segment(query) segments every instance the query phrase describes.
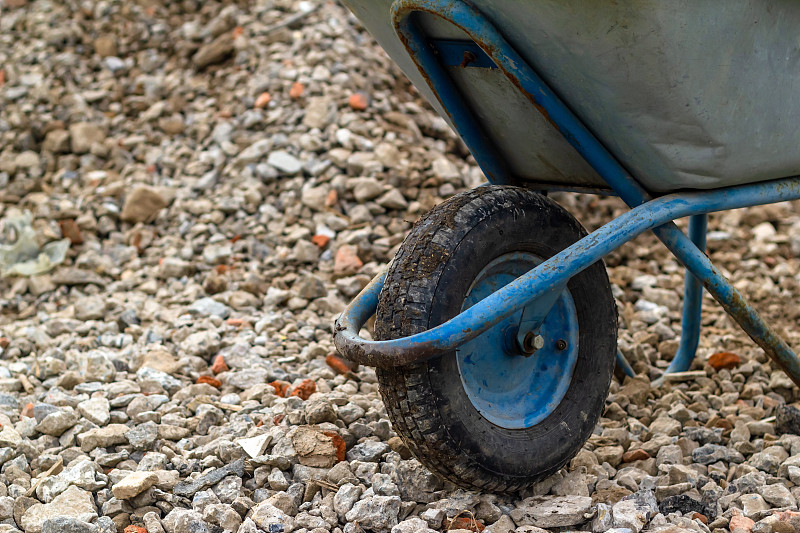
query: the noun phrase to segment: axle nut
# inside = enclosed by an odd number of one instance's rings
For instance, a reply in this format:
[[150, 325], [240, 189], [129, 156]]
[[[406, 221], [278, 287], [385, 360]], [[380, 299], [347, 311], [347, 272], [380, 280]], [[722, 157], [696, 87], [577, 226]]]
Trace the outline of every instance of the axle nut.
[[522, 346], [522, 350], [525, 354], [530, 355], [534, 353], [538, 350], [544, 346], [544, 338], [540, 335], [538, 335], [533, 332], [527, 332], [523, 340]]

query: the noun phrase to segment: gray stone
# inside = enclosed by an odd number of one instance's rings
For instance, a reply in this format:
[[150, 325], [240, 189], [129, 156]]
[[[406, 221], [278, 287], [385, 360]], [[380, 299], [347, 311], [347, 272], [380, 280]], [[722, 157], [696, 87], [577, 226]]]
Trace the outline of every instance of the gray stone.
[[412, 517], [397, 524], [391, 529], [391, 533], [436, 533], [436, 531], [430, 528], [423, 519], [416, 517]]
[[359, 499], [362, 493], [361, 487], [348, 483], [346, 483], [340, 486], [334, 498], [333, 503], [334, 509], [341, 519], [344, 519], [346, 514], [348, 513]]
[[105, 398], [101, 397], [97, 397], [82, 402], [77, 405], [77, 410], [80, 414], [82, 416], [91, 422], [99, 426], [104, 426], [110, 422], [110, 408], [109, 401]]
[[782, 463], [788, 459], [789, 455], [782, 446], [771, 446], [758, 453], [755, 453], [746, 463], [762, 471], [772, 474], [777, 474], [779, 468]]
[[174, 508], [162, 521], [162, 525], [167, 533], [209, 533], [209, 529], [201, 514], [191, 510], [179, 508]]
[[411, 459], [398, 462], [396, 473], [397, 475], [397, 483], [400, 490], [401, 496], [404, 500], [408, 500], [429, 503], [438, 499], [436, 495], [438, 491], [442, 490], [443, 486], [442, 480], [432, 473], [415, 459]]
[[751, 518], [758, 515], [763, 511], [767, 510], [770, 508], [761, 495], [757, 494], [743, 494], [740, 498], [743, 513], [746, 517]]
[[265, 531], [292, 531], [294, 528], [294, 519], [280, 509], [268, 502], [262, 502], [253, 509], [250, 517], [255, 524], [261, 529]]
[[349, 461], [378, 462], [384, 454], [390, 451], [389, 447], [386, 443], [373, 441], [366, 441], [355, 446], [348, 450], [346, 456]]
[[309, 99], [308, 103], [305, 108], [305, 115], [303, 119], [303, 124], [310, 128], [314, 128], [323, 129], [334, 119], [336, 111], [336, 104], [328, 97], [314, 97]]
[[55, 517], [46, 519], [42, 525], [42, 533], [99, 533], [101, 528], [85, 521], [70, 517]]
[[71, 140], [72, 151], [77, 154], [88, 153], [94, 143], [101, 143], [105, 140], [106, 136], [105, 128], [97, 124], [87, 123], [76, 123], [69, 126], [69, 136]]
[[612, 508], [610, 505], [603, 503], [598, 503], [595, 508], [595, 516], [592, 522], [592, 533], [604, 533], [613, 527], [613, 517]]
[[639, 533], [651, 519], [654, 516], [659, 512], [656, 498], [652, 491], [642, 491], [627, 497], [612, 506], [613, 524], [615, 528], [626, 528], [631, 530], [635, 533]]
[[91, 429], [77, 436], [78, 442], [84, 452], [88, 452], [99, 447], [103, 448], [120, 444], [125, 444], [128, 442], [125, 435], [129, 429], [125, 424], [111, 424], [105, 427]]
[[592, 504], [592, 498], [581, 496], [545, 496], [541, 497], [528, 498], [519, 506], [510, 513], [511, 518], [520, 526], [529, 525], [545, 528], [576, 526], [589, 520], [585, 515], [590, 511]]
[[325, 422], [334, 423], [337, 419], [337, 415], [331, 403], [326, 398], [312, 398], [307, 401], [304, 406], [306, 417], [306, 421], [310, 424], [319, 424]]
[[302, 168], [302, 163], [297, 158], [286, 152], [282, 151], [274, 151], [269, 154], [267, 161], [267, 163], [275, 168], [285, 175], [293, 175], [298, 173]]
[[84, 321], [102, 319], [105, 315], [107, 301], [100, 297], [92, 296], [82, 298], [75, 303], [75, 318]]
[[[224, 319], [230, 317], [230, 308], [224, 304], [213, 299], [214, 298], [205, 297], [194, 302], [189, 308], [189, 312], [203, 316], [217, 316]], [[209, 332], [200, 332], [204, 334]]]
[[134, 223], [148, 223], [153, 221], [158, 215], [169, 203], [167, 198], [157, 189], [145, 185], [141, 185], [134, 188], [126, 197], [125, 202], [120, 217], [124, 221]]
[[240, 459], [233, 463], [211, 471], [199, 477], [193, 481], [184, 481], [175, 486], [173, 493], [179, 496], [190, 497], [199, 491], [210, 487], [220, 481], [229, 474], [233, 474], [241, 477], [244, 472], [244, 460]]
[[389, 530], [398, 524], [398, 517], [400, 510], [401, 502], [400, 497], [394, 496], [373, 496], [361, 500], [355, 503], [351, 510], [346, 513], [345, 517], [348, 522], [358, 522], [364, 529], [383, 530]]
[[158, 476], [151, 472], [143, 472], [137, 471], [128, 475], [112, 487], [112, 492], [116, 498], [123, 500], [133, 498], [156, 484], [159, 480]]
[[777, 483], [771, 485], [761, 486], [758, 488], [758, 492], [764, 499], [768, 503], [776, 507], [786, 507], [797, 508], [797, 501], [788, 488], [786, 488], [783, 484]]
[[71, 485], [64, 493], [57, 496], [51, 503], [45, 504], [35, 503], [26, 510], [22, 516], [20, 524], [27, 533], [41, 533], [45, 520], [62, 517], [73, 518], [86, 522], [90, 522], [98, 516], [96, 508], [91, 493]]
[[196, 52], [192, 58], [193, 62], [198, 69], [203, 69], [209, 66], [223, 62], [232, 55], [235, 49], [234, 45], [234, 41], [230, 33], [226, 32], [218, 37], [213, 41], [203, 46]]
[[36, 426], [36, 430], [41, 433], [57, 437], [63, 434], [66, 430], [71, 428], [78, 422], [79, 418], [77, 414], [70, 408], [62, 409], [49, 414]]

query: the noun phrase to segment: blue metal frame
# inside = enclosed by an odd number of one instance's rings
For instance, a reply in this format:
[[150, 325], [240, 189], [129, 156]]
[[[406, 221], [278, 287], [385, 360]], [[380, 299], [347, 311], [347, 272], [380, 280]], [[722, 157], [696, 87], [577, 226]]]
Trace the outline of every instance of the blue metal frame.
[[[683, 307], [681, 328], [682, 328], [679, 348], [664, 374], [686, 371], [691, 367], [699, 343], [702, 302], [702, 284], [700, 280], [687, 270], [685, 277]], [[691, 216], [689, 222], [689, 238], [697, 247], [699, 251], [704, 252], [706, 247], [707, 214]]]
[[652, 230], [687, 269], [686, 300], [681, 347], [670, 370], [686, 368], [694, 354], [699, 325], [702, 284], [755, 342], [800, 386], [800, 360], [710, 261], [704, 253], [705, 218], [691, 219], [689, 238], [671, 221], [688, 216], [702, 216], [710, 212], [791, 200], [800, 198], [800, 176], [716, 190], [670, 194], [654, 199], [630, 174], [558, 97], [479, 11], [460, 0], [396, 0], [392, 7], [392, 16], [397, 33], [466, 144], [492, 184], [515, 183], [488, 137], [481, 129], [413, 16], [417, 12], [428, 13], [447, 20], [468, 35], [597, 172], [632, 210], [625, 213], [446, 323], [414, 336], [388, 341], [367, 341], [358, 337], [358, 331], [374, 312], [384, 277], [379, 275], [351, 304], [337, 321], [334, 339], [337, 347], [345, 357], [370, 365], [384, 367], [406, 364], [445, 353], [472, 339], [542, 295], [555, 284], [564, 284], [571, 277], [620, 246], [647, 230]]

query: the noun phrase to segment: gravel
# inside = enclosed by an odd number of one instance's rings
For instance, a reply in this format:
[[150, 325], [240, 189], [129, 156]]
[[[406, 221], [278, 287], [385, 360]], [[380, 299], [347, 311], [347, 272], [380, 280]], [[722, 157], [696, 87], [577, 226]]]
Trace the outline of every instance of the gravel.
[[[474, 529], [476, 521], [489, 533], [541, 532], [543, 528], [571, 528], [598, 533], [630, 531], [791, 531], [800, 529], [800, 415], [797, 389], [707, 296], [703, 334], [693, 371], [650, 389], [678, 348], [682, 270], [651, 235], [642, 237], [606, 258], [620, 315], [620, 347], [640, 376], [612, 384], [604, 416], [580, 453], [564, 469], [519, 495], [469, 493], [435, 477], [412, 456], [390, 426], [372, 369], [343, 367], [332, 358], [331, 324], [346, 304], [392, 256], [415, 219], [445, 198], [484, 181], [465, 149], [342, 5], [317, 1], [103, 2], [0, 0], [0, 220], [16, 209], [31, 212], [38, 247], [67, 238], [71, 246], [63, 263], [37, 276], [0, 278], [0, 532], [253, 533], [401, 533]], [[715, 215], [710, 219], [709, 254], [792, 345], [798, 345], [800, 205], [786, 203]], [[591, 230], [625, 210], [618, 199], [554, 193]]]

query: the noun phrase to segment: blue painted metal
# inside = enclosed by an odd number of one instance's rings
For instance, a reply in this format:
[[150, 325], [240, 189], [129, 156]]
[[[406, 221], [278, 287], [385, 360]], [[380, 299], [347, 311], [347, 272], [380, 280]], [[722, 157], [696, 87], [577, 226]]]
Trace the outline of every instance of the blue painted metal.
[[502, 173], [503, 181], [496, 181], [495, 164], [487, 171], [482, 162], [497, 155], [475, 120], [466, 120], [472, 115], [445, 70], [427, 44], [428, 39], [411, 15], [417, 12], [424, 12], [443, 18], [460, 29], [470, 37], [558, 130], [567, 140], [598, 172], [617, 194], [630, 206], [639, 205], [650, 199], [649, 194], [628, 173], [546, 84], [484, 16], [478, 10], [459, 0], [397, 0], [393, 3], [391, 14], [398, 35], [451, 119], [458, 132], [491, 182], [499, 184], [509, 183], [512, 179]]
[[[704, 287], [751, 338], [755, 342], [782, 368], [795, 384], [800, 385], [800, 361], [797, 356], [779, 335], [760, 317], [758, 313], [711, 262], [707, 256], [701, 251], [681, 232], [676, 233], [665, 231], [665, 227], [653, 229], [656, 236], [670, 249], [689, 271], [701, 281]], [[793, 198], [800, 188], [800, 182], [788, 183]]]
[[[702, 299], [703, 286], [700, 280], [687, 270], [685, 277], [680, 343], [677, 351], [664, 374], [687, 371], [693, 362], [699, 342], [701, 321]], [[706, 245], [707, 221], [707, 215], [703, 214], [689, 217], [689, 237], [700, 251], [705, 251]], [[626, 365], [633, 372], [622, 354], [618, 352], [617, 361], [620, 366]], [[654, 386], [658, 386], [663, 382], [663, 378], [654, 382]], [[627, 375], [627, 370], [623, 369]]]
[[[544, 346], [528, 357], [520, 350], [513, 338], [523, 322], [526, 309], [539, 307], [542, 301], [538, 300], [516, 311], [476, 338], [461, 345], [456, 352], [456, 360], [464, 390], [477, 411], [493, 424], [509, 429], [517, 429], [531, 427], [545, 418], [557, 407], [568, 390], [578, 355], [578, 337], [579, 327], [575, 304], [568, 290], [562, 290], [545, 304], [548, 312], [537, 324], [537, 332], [544, 338]], [[542, 258], [528, 253], [517, 252], [501, 256], [488, 264], [477, 276], [465, 298], [462, 311], [468, 309], [542, 262]], [[557, 341], [565, 341], [566, 347], [558, 350]]]
[[531, 333], [538, 334], [541, 325], [550, 312], [552, 307], [556, 304], [562, 293], [567, 289], [564, 284], [550, 287], [548, 291], [541, 295], [534, 303], [530, 304], [523, 308], [516, 336], [516, 346], [524, 346], [526, 336]]
[[[558, 97], [480, 12], [460, 0], [396, 0], [392, 8], [393, 22], [402, 41], [412, 37], [424, 43], [424, 35], [412, 24], [410, 15], [415, 11], [427, 12], [445, 19], [458, 27], [483, 48], [493, 61], [563, 135], [567, 140], [630, 207], [635, 207], [651, 200], [650, 194], [640, 185]], [[783, 367], [794, 381], [800, 386], [800, 360], [758, 315], [724, 277], [704, 278], [704, 284], [709, 291], [760, 347]], [[697, 254], [704, 255], [672, 222], [654, 231], [656, 235], [688, 269], [692, 263], [705, 272], [719, 272], [707, 269], [711, 262], [700, 260]], [[429, 69], [442, 71], [442, 67], [423, 57], [416, 56], [410, 47], [409, 52], [423, 73]], [[438, 76], [428, 79], [435, 94], [446, 88], [447, 80]], [[474, 153], [480, 153], [483, 147], [468, 145]], [[785, 180], [775, 180], [776, 188], [786, 186]], [[713, 196], [718, 190], [707, 193]], [[707, 263], [700, 267], [698, 263]]]
[[631, 377], [635, 377], [635, 372], [623, 354], [618, 350], [616, 353], [616, 363], [619, 368], [627, 376]]
[[[544, 262], [516, 280], [442, 325], [412, 336], [388, 341], [368, 341], [358, 337], [358, 332], [375, 310], [382, 279], [376, 279], [346, 309], [336, 322], [334, 340], [340, 353], [351, 360], [372, 366], [389, 367], [407, 364], [445, 353], [476, 337], [519, 309], [534, 301], [555, 285], [564, 284], [570, 278], [620, 246], [648, 230], [653, 230], [726, 309], [737, 309], [736, 299], [743, 301], [742, 297], [713, 266], [705, 255], [679, 230], [669, 232], [665, 222], [679, 218], [711, 212], [800, 199], [800, 176], [784, 179], [710, 191], [679, 193], [664, 196], [632, 209]], [[766, 330], [746, 311], [750, 326], [744, 328], [746, 332]]]
[[497, 67], [491, 59], [474, 41], [468, 40], [458, 40], [432, 39], [430, 42], [436, 53], [441, 64], [445, 66], [456, 66], [466, 68], [474, 68], [497, 69]]
[[[684, 285], [684, 293], [680, 343], [676, 354], [665, 372], [670, 373], [687, 371], [691, 367], [699, 342], [702, 305], [702, 284], [700, 280], [687, 270]], [[704, 252], [706, 247], [707, 215], [697, 215], [689, 218], [689, 237], [699, 251]]]
[[445, 19], [459, 28], [477, 43], [514, 84], [632, 209], [628, 212], [537, 267], [445, 324], [411, 337], [383, 342], [365, 341], [356, 334], [375, 307], [366, 303], [374, 298], [369, 294], [353, 303], [337, 322], [335, 340], [338, 349], [349, 358], [372, 366], [395, 366], [442, 354], [474, 338], [541, 295], [554, 283], [560, 284], [622, 244], [650, 228], [753, 339], [800, 385], [800, 360], [763, 320], [693, 242], [670, 221], [682, 217], [722, 210], [800, 198], [800, 178], [790, 178], [699, 193], [670, 194], [654, 200], [544, 82], [480, 12], [460, 0], [396, 0], [391, 9], [396, 31], [465, 142], [492, 183], [513, 183], [490, 140], [483, 133], [427, 41], [425, 34], [413, 21], [413, 12], [426, 12]]
[[[404, 30], [401, 38], [412, 56], [417, 60], [418, 66], [426, 66], [420, 70], [431, 85], [438, 88], [436, 95], [462, 139], [468, 147], [480, 147], [480, 150], [471, 152], [491, 183], [502, 184], [513, 184], [514, 180], [511, 176], [504, 161], [499, 155], [490, 138], [483, 132], [462, 96], [452, 82], [444, 67], [440, 62], [434, 49], [421, 29], [406, 18], [402, 25]], [[410, 15], [413, 9], [405, 14]]]

